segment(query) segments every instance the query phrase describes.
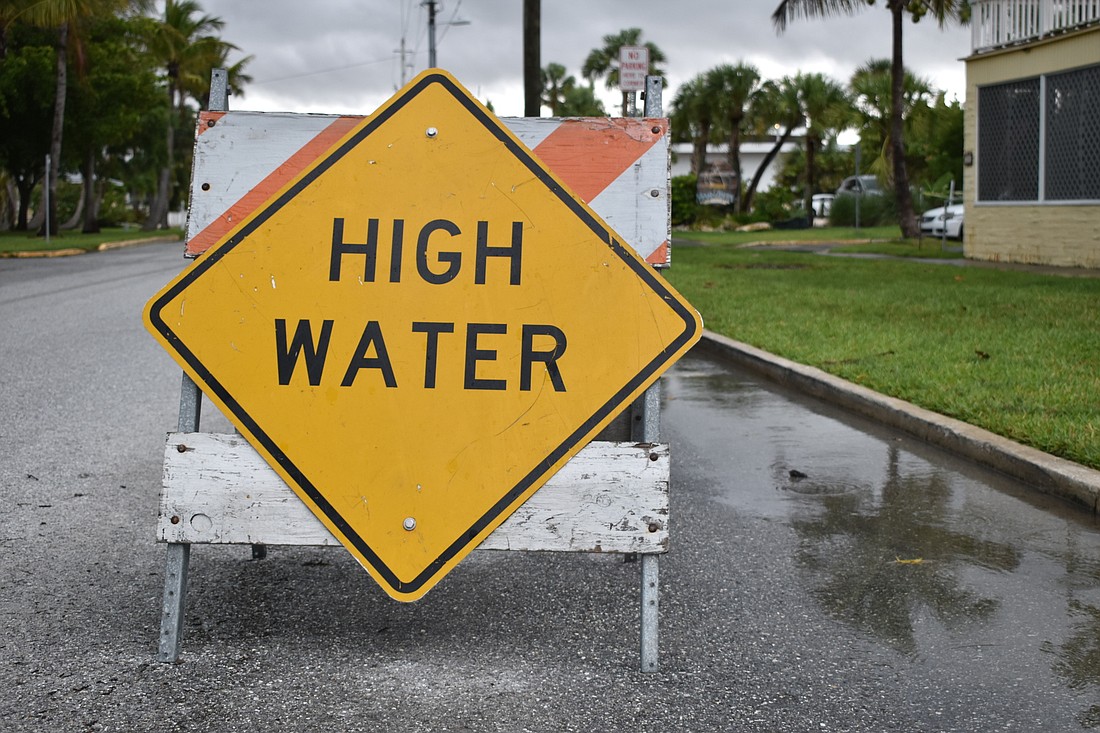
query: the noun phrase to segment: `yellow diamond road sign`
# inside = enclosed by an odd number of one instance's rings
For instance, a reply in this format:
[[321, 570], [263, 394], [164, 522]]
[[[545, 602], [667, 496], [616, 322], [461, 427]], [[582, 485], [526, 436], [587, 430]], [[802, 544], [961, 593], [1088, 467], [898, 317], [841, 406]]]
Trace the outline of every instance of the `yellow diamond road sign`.
[[702, 326], [697, 313], [494, 117], [448, 74], [435, 70], [423, 73], [254, 212], [151, 300], [145, 310], [146, 326], [298, 495], [392, 597], [411, 601], [423, 595], [698, 340]]

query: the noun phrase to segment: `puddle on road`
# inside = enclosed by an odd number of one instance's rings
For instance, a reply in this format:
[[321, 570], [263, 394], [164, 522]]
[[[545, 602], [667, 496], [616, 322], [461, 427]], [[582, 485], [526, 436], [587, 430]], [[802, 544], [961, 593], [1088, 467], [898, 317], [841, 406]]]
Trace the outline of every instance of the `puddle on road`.
[[[711, 488], [713, 501], [743, 515], [785, 524], [793, 530], [791, 551], [803, 583], [824, 612], [905, 655], [919, 657], [964, 631], [966, 643], [1001, 647], [1006, 638], [1037, 635], [1035, 663], [1050, 670], [1064, 684], [1083, 693], [1100, 691], [1100, 525], [1087, 513], [909, 437], [742, 372], [699, 351], [682, 360], [662, 381], [665, 435], [676, 442], [677, 458], [708, 465], [707, 474], [723, 477]], [[1079, 710], [1077, 718], [1085, 728], [1100, 724], [1100, 704]]]

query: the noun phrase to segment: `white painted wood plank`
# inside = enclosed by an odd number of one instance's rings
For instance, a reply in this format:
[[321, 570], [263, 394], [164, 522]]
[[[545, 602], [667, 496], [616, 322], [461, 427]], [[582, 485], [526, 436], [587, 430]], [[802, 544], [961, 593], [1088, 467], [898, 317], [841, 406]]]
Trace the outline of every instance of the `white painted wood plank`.
[[[201, 127], [195, 145], [186, 237], [190, 241], [226, 212], [340, 116], [335, 115], [272, 113], [238, 111], [217, 115], [214, 126]], [[669, 239], [669, 136], [665, 135], [609, 186], [588, 204], [643, 257], [648, 257]], [[563, 122], [561, 118], [501, 118], [502, 122], [526, 145], [533, 149]]]
[[[669, 453], [667, 445], [593, 442], [585, 448], [481, 544], [480, 549], [658, 553], [667, 551], [669, 504]], [[337, 541], [254, 449], [239, 435], [196, 433], [170, 433], [166, 442], [163, 487], [157, 537], [165, 542], [312, 545], [340, 545]]]

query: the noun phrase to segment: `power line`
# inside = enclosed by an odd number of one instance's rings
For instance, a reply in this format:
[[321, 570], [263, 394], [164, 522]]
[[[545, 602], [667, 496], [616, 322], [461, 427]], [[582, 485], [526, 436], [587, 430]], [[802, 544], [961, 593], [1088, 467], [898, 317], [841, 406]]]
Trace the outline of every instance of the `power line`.
[[384, 58], [377, 59], [350, 64], [311, 71], [301, 73], [277, 78], [258, 81], [252, 81], [250, 85], [258, 85], [274, 83], [344, 70], [382, 63], [387, 63], [391, 61], [391, 57], [388, 56]]

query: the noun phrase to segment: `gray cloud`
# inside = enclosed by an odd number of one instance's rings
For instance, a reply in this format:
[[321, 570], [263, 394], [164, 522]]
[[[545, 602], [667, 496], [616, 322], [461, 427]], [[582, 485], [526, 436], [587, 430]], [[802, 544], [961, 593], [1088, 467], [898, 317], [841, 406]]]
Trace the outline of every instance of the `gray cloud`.
[[[890, 17], [880, 3], [855, 16], [796, 21], [778, 36], [769, 20], [776, 0], [748, 0], [720, 3], [701, 0], [633, 0], [629, 3], [567, 0], [542, 0], [542, 64], [558, 61], [579, 77], [580, 66], [590, 50], [601, 45], [601, 36], [637, 26], [667, 54], [668, 98], [682, 82], [720, 63], [748, 61], [770, 79], [802, 71], [822, 72], [844, 82], [856, 67], [872, 58], [890, 56]], [[222, 36], [255, 58], [248, 69], [255, 81], [230, 105], [240, 109], [367, 114], [392, 94], [402, 78], [398, 50], [403, 34], [416, 73], [427, 66], [426, 12], [418, 0], [319, 0], [309, 3], [287, 0], [246, 3], [235, 0], [202, 0], [203, 11], [227, 21]], [[441, 3], [438, 51], [439, 65], [450, 71], [480, 99], [491, 101], [499, 115], [522, 114], [522, 3], [518, 0], [445, 0]], [[964, 93], [964, 68], [960, 59], [969, 53], [969, 29], [954, 27], [943, 30], [927, 19], [918, 24], [906, 23], [905, 55], [908, 68], [961, 100]], [[598, 85], [610, 108], [617, 96]], [[446, 26], [451, 17], [469, 21], [469, 25]]]

